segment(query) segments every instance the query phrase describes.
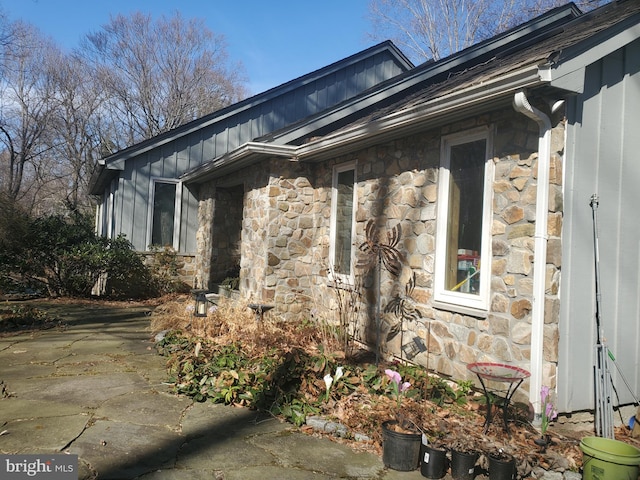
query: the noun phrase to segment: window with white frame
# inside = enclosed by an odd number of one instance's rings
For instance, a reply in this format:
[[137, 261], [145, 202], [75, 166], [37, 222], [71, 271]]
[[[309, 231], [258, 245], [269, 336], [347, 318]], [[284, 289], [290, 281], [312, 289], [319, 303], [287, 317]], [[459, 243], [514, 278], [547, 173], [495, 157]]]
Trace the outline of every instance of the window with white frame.
[[333, 175], [330, 254], [330, 262], [333, 274], [338, 276], [348, 282], [352, 275], [354, 248], [353, 244], [355, 227], [356, 183], [356, 166], [355, 161], [334, 167]]
[[171, 246], [178, 250], [180, 207], [180, 183], [174, 180], [166, 179], [153, 179], [151, 183], [150, 202], [150, 227], [148, 233], [148, 245], [153, 246]]
[[491, 191], [493, 173], [491, 132], [487, 127], [442, 138], [439, 181], [436, 251], [435, 301], [465, 312], [478, 313], [487, 312], [489, 304], [490, 265]]

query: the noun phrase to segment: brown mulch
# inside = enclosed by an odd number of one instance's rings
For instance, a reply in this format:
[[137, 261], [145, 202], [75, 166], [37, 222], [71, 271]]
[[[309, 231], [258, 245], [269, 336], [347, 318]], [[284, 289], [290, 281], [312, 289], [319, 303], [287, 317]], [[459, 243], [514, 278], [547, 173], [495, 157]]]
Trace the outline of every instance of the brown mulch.
[[[540, 438], [540, 433], [528, 422], [519, 417], [525, 412], [516, 412], [516, 421], [509, 424], [509, 433], [505, 432], [501, 412], [494, 417], [488, 432], [484, 435], [485, 406], [472, 399], [464, 405], [458, 406], [448, 405], [441, 407], [426, 400], [403, 399], [402, 407], [399, 412], [395, 401], [384, 396], [373, 398], [364, 392], [356, 392], [350, 396], [329, 404], [325, 414], [348, 427], [351, 432], [365, 433], [372, 441], [357, 441], [350, 439], [333, 439], [340, 442], [350, 444], [354, 449], [382, 455], [382, 422], [394, 418], [394, 411], [401, 418], [407, 419], [429, 438], [429, 442], [449, 450], [475, 451], [480, 453], [479, 466], [488, 470], [488, 454], [503, 452], [513, 455], [516, 460], [519, 478], [539, 478], [540, 471], [579, 471], [582, 465], [583, 454], [579, 446], [582, 438], [593, 435], [593, 431], [581, 430], [554, 424], [549, 429], [550, 443], [544, 448], [536, 444], [535, 440]], [[618, 426], [615, 430], [616, 439], [640, 448], [640, 440], [631, 438], [629, 429]]]

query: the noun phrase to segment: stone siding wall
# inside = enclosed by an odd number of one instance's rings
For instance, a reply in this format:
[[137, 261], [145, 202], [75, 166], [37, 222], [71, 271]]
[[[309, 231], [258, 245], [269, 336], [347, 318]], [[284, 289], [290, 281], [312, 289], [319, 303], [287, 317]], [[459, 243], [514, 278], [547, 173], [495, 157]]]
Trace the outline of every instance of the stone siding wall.
[[210, 281], [214, 283], [221, 283], [226, 277], [237, 277], [241, 263], [241, 239], [243, 228], [243, 218], [244, 188], [242, 184], [234, 187], [223, 188], [217, 187], [215, 198], [216, 207], [214, 211], [212, 239], [211, 264], [216, 267], [210, 272]]
[[319, 274], [316, 251], [323, 248], [316, 242], [318, 235], [326, 235], [330, 210], [329, 195], [322, 181], [312, 186], [310, 167], [278, 162], [278, 176], [271, 176], [267, 190], [269, 215], [265, 243], [268, 251], [265, 272], [265, 280], [262, 292], [262, 298], [275, 305], [279, 312], [287, 318], [294, 319], [304, 315], [308, 316], [314, 302], [312, 291], [313, 280]]
[[213, 222], [215, 210], [215, 187], [210, 183], [200, 186], [199, 193], [198, 218], [198, 228], [196, 234], [196, 272], [194, 280], [194, 288], [203, 288], [210, 289], [212, 286], [210, 281], [212, 265], [212, 246]]
[[267, 194], [268, 185], [259, 184], [253, 184], [251, 188], [247, 188], [244, 201], [244, 210], [242, 226], [241, 263], [241, 294], [254, 302], [271, 303], [274, 298], [265, 291], [265, 272], [269, 256], [267, 251], [266, 242], [269, 219], [271, 215]]
[[[402, 256], [403, 270], [398, 278], [383, 273], [381, 285], [383, 307], [393, 297], [404, 298], [420, 315], [399, 325], [393, 312], [383, 314], [383, 338], [393, 337], [384, 347], [387, 353], [407, 358], [401, 347], [418, 335], [428, 347], [428, 352], [418, 354], [411, 360], [454, 378], [471, 378], [465, 366], [473, 361], [492, 361], [528, 364], [530, 349], [538, 138], [538, 125], [509, 108], [365, 149], [321, 164], [305, 165], [275, 159], [260, 166], [260, 173], [239, 172], [237, 176], [245, 178], [244, 210], [242, 228], [242, 295], [248, 298], [276, 305], [275, 314], [294, 321], [313, 316], [337, 322], [336, 285], [330, 283], [328, 259], [330, 227], [332, 166], [357, 160], [356, 250], [364, 240], [364, 226], [372, 218], [382, 233], [399, 223], [402, 235], [398, 248]], [[444, 135], [471, 129], [488, 125], [493, 131], [494, 160], [491, 280], [491, 306], [485, 319], [436, 308], [432, 303], [441, 140]], [[558, 338], [558, 293], [561, 263], [562, 193], [562, 157], [564, 145], [564, 124], [560, 118], [554, 118], [549, 208], [544, 347], [545, 372], [544, 385], [555, 386]], [[353, 317], [356, 337], [370, 344], [375, 340], [375, 303], [374, 280], [371, 275], [360, 275], [357, 282], [360, 304]]]
[[[420, 337], [428, 347], [428, 352], [418, 354], [413, 360], [454, 378], [470, 378], [466, 365], [475, 361], [521, 362], [526, 365], [530, 357], [530, 347], [537, 167], [538, 129], [536, 124], [509, 109], [382, 145], [359, 154], [358, 223], [363, 226], [368, 218], [376, 218], [381, 230], [400, 222], [403, 236], [399, 247], [404, 257], [405, 269], [398, 280], [384, 274], [381, 290], [388, 298], [400, 295], [414, 273], [415, 286], [410, 296], [411, 303], [421, 314], [421, 320], [404, 322], [401, 326], [393, 314], [386, 314], [383, 320], [383, 336], [393, 328], [403, 330], [386, 347], [393, 355], [404, 356], [400, 348], [415, 336]], [[494, 170], [493, 195], [491, 305], [487, 317], [481, 319], [459, 313], [435, 308], [432, 303], [435, 253], [436, 213], [441, 136], [489, 125], [494, 131]], [[544, 340], [545, 384], [554, 386], [558, 341], [558, 293], [561, 262], [562, 192], [562, 156], [564, 145], [564, 124], [556, 118], [553, 137], [550, 187]]]
[[[410, 296], [411, 303], [421, 314], [421, 319], [400, 324], [393, 314], [384, 314], [382, 337], [392, 329], [403, 329], [385, 348], [394, 354], [403, 357], [402, 346], [418, 335], [428, 347], [428, 352], [418, 354], [413, 360], [454, 378], [471, 378], [465, 366], [474, 361], [520, 362], [526, 365], [530, 359], [531, 321], [537, 168], [538, 126], [526, 118], [509, 109], [375, 147], [357, 155], [359, 168], [358, 213], [359, 233], [369, 217], [375, 218], [382, 231], [398, 223], [402, 226], [402, 240], [399, 248], [404, 257], [405, 269], [398, 280], [384, 274], [381, 290], [386, 296], [382, 304], [394, 295], [401, 297], [411, 277], [415, 273], [415, 286]], [[487, 317], [481, 319], [459, 313], [435, 308], [432, 302], [435, 253], [436, 213], [441, 136], [485, 125], [492, 127], [494, 134], [494, 168], [493, 196], [491, 304]], [[558, 325], [562, 214], [562, 156], [564, 145], [564, 124], [556, 117], [553, 133], [549, 209], [544, 341], [544, 384], [554, 386], [558, 347]]]

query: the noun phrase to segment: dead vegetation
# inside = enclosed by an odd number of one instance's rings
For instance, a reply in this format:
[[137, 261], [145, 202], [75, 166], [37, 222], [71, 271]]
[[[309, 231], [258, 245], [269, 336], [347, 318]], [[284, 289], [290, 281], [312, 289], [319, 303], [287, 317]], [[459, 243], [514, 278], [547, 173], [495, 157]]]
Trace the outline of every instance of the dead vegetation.
[[260, 355], [273, 348], [277, 348], [288, 351], [298, 348], [315, 351], [320, 344], [331, 350], [338, 349], [339, 345], [329, 326], [322, 328], [311, 322], [301, 323], [284, 322], [271, 317], [269, 313], [265, 314], [265, 322], [257, 322], [255, 316], [247, 302], [221, 298], [217, 305], [210, 306], [207, 317], [197, 317], [193, 315], [193, 301], [188, 297], [179, 297], [171, 301], [159, 305], [153, 312], [151, 326], [152, 332], [169, 331], [180, 331], [218, 345], [241, 344], [248, 355]]
[[[551, 427], [548, 432], [552, 442], [544, 449], [533, 442], [541, 435], [527, 421], [528, 409], [523, 406], [515, 411], [510, 436], [503, 429], [500, 414], [495, 418], [487, 434], [482, 434], [486, 406], [479, 392], [461, 393], [459, 386], [447, 379], [419, 374], [420, 368], [407, 369], [398, 363], [374, 365], [374, 355], [364, 349], [346, 359], [341, 349], [341, 336], [334, 326], [319, 324], [309, 321], [285, 322], [268, 313], [264, 322], [257, 322], [252, 312], [245, 303], [222, 299], [217, 307], [211, 309], [207, 318], [193, 317], [190, 298], [180, 298], [159, 306], [154, 312], [151, 324], [153, 331], [179, 331], [197, 340], [198, 351], [189, 354], [189, 361], [193, 361], [193, 353], [211, 361], [216, 357], [215, 349], [206, 352], [206, 345], [242, 344], [242, 351], [246, 356], [256, 358], [278, 352], [280, 356], [298, 352], [296, 360], [302, 366], [300, 352], [305, 352], [310, 370], [296, 386], [299, 390], [294, 398], [308, 403], [309, 409], [303, 413], [323, 415], [346, 426], [351, 434], [333, 440], [350, 443], [354, 448], [381, 454], [381, 423], [398, 415], [410, 420], [435, 443], [440, 443], [449, 448], [480, 451], [480, 465], [488, 462], [486, 454], [501, 451], [514, 455], [517, 461], [519, 478], [539, 478], [541, 470], [578, 471], [582, 463], [582, 453], [579, 447], [580, 438], [594, 433], [586, 431], [580, 432]], [[384, 368], [394, 368], [404, 372], [412, 382], [411, 393], [402, 398], [400, 408], [384, 378]], [[323, 378], [326, 374], [333, 375], [337, 365], [344, 366], [346, 374], [326, 390]], [[616, 430], [617, 439], [640, 446], [623, 427]], [[369, 441], [353, 441], [355, 433], [367, 435]], [[252, 406], [239, 395], [230, 402]], [[323, 358], [325, 362], [318, 366], [318, 358]], [[311, 432], [311, 428], [303, 425], [303, 429]]]

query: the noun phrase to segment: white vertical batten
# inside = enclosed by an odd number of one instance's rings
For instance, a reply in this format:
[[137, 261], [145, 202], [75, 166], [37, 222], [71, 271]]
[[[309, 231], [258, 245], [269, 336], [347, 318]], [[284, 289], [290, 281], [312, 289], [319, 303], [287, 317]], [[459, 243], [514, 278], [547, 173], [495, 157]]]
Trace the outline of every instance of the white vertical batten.
[[540, 391], [542, 387], [544, 326], [545, 282], [546, 273], [548, 204], [549, 194], [549, 176], [551, 141], [551, 122], [549, 117], [541, 111], [530, 105], [524, 91], [518, 91], [514, 96], [513, 104], [516, 111], [536, 121], [539, 127], [537, 190], [535, 229], [534, 235], [535, 239], [532, 316], [531, 321], [531, 350], [530, 367], [531, 375], [530, 379], [529, 400], [534, 407], [536, 424], [540, 423], [541, 411]]

